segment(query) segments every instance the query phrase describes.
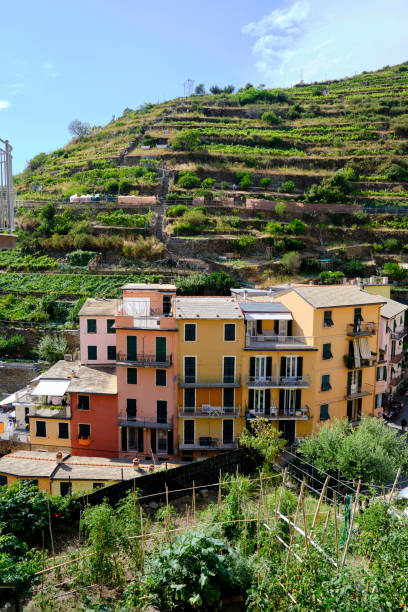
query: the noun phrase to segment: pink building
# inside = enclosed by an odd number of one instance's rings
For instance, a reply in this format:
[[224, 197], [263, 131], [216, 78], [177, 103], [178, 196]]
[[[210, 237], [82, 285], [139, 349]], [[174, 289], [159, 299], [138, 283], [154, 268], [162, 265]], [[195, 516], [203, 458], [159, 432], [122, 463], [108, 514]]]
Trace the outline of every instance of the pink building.
[[81, 362], [83, 365], [96, 366], [110, 366], [114, 367], [116, 364], [116, 341], [115, 318], [118, 311], [120, 300], [116, 299], [94, 299], [88, 298], [79, 313], [80, 329], [80, 350]]
[[387, 298], [383, 298], [387, 301], [381, 308], [381, 316], [379, 338], [379, 357], [377, 365], [376, 388], [376, 395], [375, 412], [376, 416], [381, 417], [383, 412], [384, 403], [386, 395], [395, 393], [402, 380], [403, 340], [408, 333], [405, 321], [405, 316], [408, 306]]

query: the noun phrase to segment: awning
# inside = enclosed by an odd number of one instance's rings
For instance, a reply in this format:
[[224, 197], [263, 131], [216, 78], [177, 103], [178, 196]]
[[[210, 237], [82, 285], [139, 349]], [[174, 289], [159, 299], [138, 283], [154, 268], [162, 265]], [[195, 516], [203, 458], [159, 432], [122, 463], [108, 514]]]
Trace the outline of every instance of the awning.
[[41, 396], [53, 396], [62, 397], [67, 390], [70, 384], [71, 380], [64, 380], [40, 379], [39, 383], [31, 393], [32, 395]]
[[9, 405], [16, 401], [17, 399], [17, 393], [14, 393], [8, 396], [0, 402], [1, 407], [2, 406]]
[[293, 320], [292, 314], [288, 313], [245, 313], [245, 319], [248, 320]]

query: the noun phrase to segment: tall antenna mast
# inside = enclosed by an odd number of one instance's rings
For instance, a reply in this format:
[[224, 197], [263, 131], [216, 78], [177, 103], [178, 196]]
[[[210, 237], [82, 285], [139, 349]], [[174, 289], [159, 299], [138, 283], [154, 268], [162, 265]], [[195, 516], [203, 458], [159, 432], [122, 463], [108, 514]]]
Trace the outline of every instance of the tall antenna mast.
[[0, 139], [0, 229], [13, 232], [14, 228], [14, 197], [13, 186], [12, 163], [12, 156], [11, 154], [12, 148], [8, 141]]
[[187, 79], [184, 83], [184, 97], [188, 97], [188, 96], [192, 95], [195, 81], [191, 79]]

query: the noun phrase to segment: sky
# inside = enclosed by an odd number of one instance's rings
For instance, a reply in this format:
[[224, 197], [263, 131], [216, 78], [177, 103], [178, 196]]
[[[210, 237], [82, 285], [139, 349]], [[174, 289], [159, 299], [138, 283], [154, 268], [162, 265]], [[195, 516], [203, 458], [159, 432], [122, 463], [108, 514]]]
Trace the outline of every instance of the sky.
[[157, 0], [153, 2], [134, 0], [72, 0], [65, 2], [46, 0], [16, 0], [2, 5], [1, 14], [2, 52], [0, 56], [0, 138], [9, 140], [13, 148], [13, 171], [20, 172], [34, 155], [61, 147], [70, 140], [68, 125], [74, 118], [95, 125], [104, 125], [128, 107], [135, 108], [146, 102], [158, 102], [184, 95], [183, 83], [188, 79], [210, 86], [214, 84], [242, 86], [248, 82], [274, 87], [291, 86], [302, 78], [307, 82], [344, 77], [408, 60], [408, 0], [252, 0]]

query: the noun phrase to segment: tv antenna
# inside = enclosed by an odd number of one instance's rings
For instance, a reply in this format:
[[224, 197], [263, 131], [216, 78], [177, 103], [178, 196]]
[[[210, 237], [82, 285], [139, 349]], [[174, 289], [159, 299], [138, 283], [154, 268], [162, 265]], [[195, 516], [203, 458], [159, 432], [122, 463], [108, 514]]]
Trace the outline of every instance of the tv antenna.
[[4, 230], [13, 231], [14, 229], [14, 197], [13, 188], [12, 165], [12, 148], [8, 141], [0, 139], [0, 228]]
[[184, 83], [184, 97], [188, 97], [188, 96], [192, 95], [195, 81], [191, 79], [187, 79]]

